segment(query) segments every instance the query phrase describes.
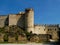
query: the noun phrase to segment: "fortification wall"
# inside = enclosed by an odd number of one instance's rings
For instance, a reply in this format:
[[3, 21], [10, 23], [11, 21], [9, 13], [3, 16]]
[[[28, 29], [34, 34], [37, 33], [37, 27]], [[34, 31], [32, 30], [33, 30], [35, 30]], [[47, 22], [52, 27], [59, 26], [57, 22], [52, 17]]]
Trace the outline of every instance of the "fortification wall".
[[58, 33], [59, 29], [58, 26], [53, 26], [55, 25], [51, 26], [45, 26], [45, 30], [48, 31], [46, 33], [50, 35], [50, 39], [54, 40], [58, 40], [59, 38]]
[[14, 14], [10, 14], [9, 17], [9, 26], [14, 25], [18, 24], [17, 23], [16, 15]]
[[46, 34], [45, 26], [43, 25], [35, 25], [34, 28], [34, 33], [39, 34]]
[[16, 15], [17, 21], [17, 25], [21, 27], [21, 28], [25, 28], [25, 15], [22, 11], [20, 14]]
[[5, 26], [6, 20], [8, 16], [0, 16], [0, 28]]
[[22, 28], [24, 28], [24, 15], [20, 13], [21, 14], [10, 14], [9, 17], [9, 26], [13, 25], [17, 25], [21, 27]]

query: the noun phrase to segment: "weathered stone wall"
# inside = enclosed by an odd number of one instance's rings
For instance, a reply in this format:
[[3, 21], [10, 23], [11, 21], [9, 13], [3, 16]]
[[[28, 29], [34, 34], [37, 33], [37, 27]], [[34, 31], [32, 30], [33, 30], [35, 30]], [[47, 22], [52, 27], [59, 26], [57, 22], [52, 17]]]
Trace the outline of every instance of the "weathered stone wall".
[[59, 29], [58, 26], [52, 25], [53, 26], [49, 25], [51, 26], [46, 26], [45, 29], [47, 32], [46, 33], [50, 35], [50, 39], [54, 40], [58, 40], [59, 38], [58, 33]]
[[13, 15], [15, 14], [13, 14], [9, 15], [9, 26], [13, 25], [17, 25], [21, 27], [22, 28], [24, 28], [24, 14], [22, 13], [18, 14]]
[[17, 23], [16, 15], [14, 14], [10, 14], [9, 17], [9, 26], [14, 25], [18, 24]]
[[4, 27], [4, 26], [6, 22], [6, 20], [8, 16], [0, 16], [0, 27]]
[[16, 15], [17, 19], [17, 25], [21, 27], [21, 28], [25, 28], [25, 12], [19, 12], [21, 13]]
[[34, 28], [34, 33], [39, 34], [46, 34], [45, 27], [44, 25], [35, 25]]
[[48, 26], [44, 25], [35, 25], [34, 29], [34, 33], [37, 34], [48, 34], [49, 35], [49, 39], [56, 41], [58, 41], [59, 38], [58, 33], [59, 29], [58, 25], [46, 25]]

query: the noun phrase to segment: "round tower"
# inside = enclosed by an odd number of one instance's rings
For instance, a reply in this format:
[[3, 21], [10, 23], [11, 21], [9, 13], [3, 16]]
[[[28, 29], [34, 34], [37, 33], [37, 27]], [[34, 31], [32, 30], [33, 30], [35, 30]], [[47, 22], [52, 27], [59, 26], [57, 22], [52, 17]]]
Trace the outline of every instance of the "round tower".
[[34, 10], [30, 8], [28, 9], [26, 9], [25, 12], [25, 28], [30, 34], [30, 32], [34, 33]]

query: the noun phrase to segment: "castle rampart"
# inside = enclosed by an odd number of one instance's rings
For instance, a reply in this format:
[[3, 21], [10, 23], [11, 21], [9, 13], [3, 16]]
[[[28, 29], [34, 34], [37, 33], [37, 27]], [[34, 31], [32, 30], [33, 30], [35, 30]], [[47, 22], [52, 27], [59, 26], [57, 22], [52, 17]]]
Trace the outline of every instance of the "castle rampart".
[[34, 33], [39, 34], [46, 34], [45, 27], [44, 25], [35, 25], [34, 28]]

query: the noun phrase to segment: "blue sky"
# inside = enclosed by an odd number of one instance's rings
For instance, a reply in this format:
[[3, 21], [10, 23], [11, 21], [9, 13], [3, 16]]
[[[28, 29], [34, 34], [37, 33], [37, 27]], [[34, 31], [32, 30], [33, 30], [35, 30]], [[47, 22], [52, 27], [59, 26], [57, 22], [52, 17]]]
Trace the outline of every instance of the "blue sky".
[[15, 14], [21, 11], [24, 11], [25, 8], [33, 8], [35, 13], [34, 15], [36, 16], [34, 16], [35, 20], [34, 19], [35, 24], [60, 24], [60, 0], [0, 0], [0, 15], [6, 15], [11, 13]]

